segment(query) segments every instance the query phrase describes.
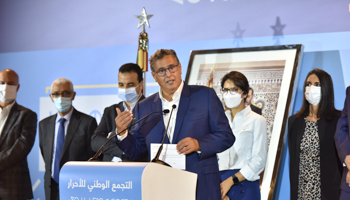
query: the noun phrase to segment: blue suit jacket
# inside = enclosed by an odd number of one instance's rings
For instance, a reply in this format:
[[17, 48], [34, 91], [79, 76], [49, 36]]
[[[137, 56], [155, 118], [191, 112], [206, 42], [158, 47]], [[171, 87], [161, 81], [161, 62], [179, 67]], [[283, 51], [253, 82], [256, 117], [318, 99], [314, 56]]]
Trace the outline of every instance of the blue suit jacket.
[[[350, 111], [350, 87], [348, 87], [346, 91], [346, 98], [342, 112], [342, 115], [338, 122], [335, 137], [335, 141], [338, 152], [339, 157], [341, 162], [344, 162], [346, 156], [350, 154], [350, 133], [349, 129], [350, 119], [348, 116]], [[347, 167], [344, 167], [343, 172], [341, 184], [341, 189], [350, 192], [350, 188], [346, 182], [346, 175], [348, 171]]]
[[[216, 153], [222, 152], [233, 145], [235, 138], [230, 127], [222, 105], [214, 90], [203, 86], [190, 86], [184, 84], [179, 104], [176, 122], [176, 126], [174, 131], [173, 140], [174, 144], [187, 137], [191, 137], [197, 139], [201, 149], [201, 155], [196, 152], [186, 155], [186, 170], [198, 174], [197, 189], [197, 199], [203, 200], [208, 199], [212, 200], [221, 199], [220, 186], [220, 178]], [[150, 143], [161, 143], [165, 130], [163, 118], [162, 114], [154, 114], [140, 123], [131, 131], [125, 139], [117, 144], [130, 158], [135, 159], [139, 158], [146, 150], [150, 150]], [[162, 111], [162, 105], [158, 92], [139, 103], [136, 108], [136, 118], [139, 119], [152, 111]], [[165, 143], [170, 143], [167, 137]]]

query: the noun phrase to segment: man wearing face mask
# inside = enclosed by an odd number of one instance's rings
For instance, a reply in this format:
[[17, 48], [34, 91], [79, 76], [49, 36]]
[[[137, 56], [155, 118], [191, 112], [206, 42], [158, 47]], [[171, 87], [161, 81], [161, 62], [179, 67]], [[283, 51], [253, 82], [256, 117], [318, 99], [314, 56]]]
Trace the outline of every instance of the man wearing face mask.
[[27, 156], [31, 150], [35, 140], [37, 121], [37, 115], [32, 111], [16, 103], [16, 97], [20, 86], [18, 74], [11, 69], [6, 69], [0, 72], [0, 199], [32, 199], [33, 197], [31, 181], [27, 161]]
[[45, 164], [45, 173], [44, 177], [45, 193], [46, 199], [54, 200], [59, 198], [59, 171], [64, 164], [69, 161], [87, 161], [93, 154], [91, 147], [91, 137], [97, 126], [95, 118], [78, 111], [72, 106], [72, 102], [74, 99], [76, 94], [73, 89], [73, 85], [70, 80], [63, 78], [59, 78], [54, 81], [51, 86], [51, 92], [50, 96], [52, 101], [58, 112], [58, 113], [44, 119], [39, 122], [39, 138], [40, 148]]
[[[118, 81], [118, 97], [123, 100], [120, 103], [112, 105], [109, 107], [105, 108], [103, 116], [99, 125], [94, 134], [92, 138], [92, 147], [93, 151], [98, 151], [99, 148], [106, 142], [113, 131], [116, 131], [116, 126], [115, 119], [118, 115], [118, 108], [120, 112], [127, 110], [132, 110], [132, 112], [135, 112], [135, 107], [137, 103], [145, 98], [142, 93], [143, 85], [142, 75], [142, 71], [138, 65], [132, 63], [128, 63], [123, 65], [119, 68]], [[133, 161], [125, 155], [114, 142], [109, 142], [106, 147], [103, 151], [103, 161], [112, 161], [116, 162], [123, 161]], [[147, 161], [147, 152], [144, 156], [138, 159], [134, 161]], [[131, 128], [130, 125], [136, 120], [132, 120], [132, 121], [128, 126], [129, 130]]]

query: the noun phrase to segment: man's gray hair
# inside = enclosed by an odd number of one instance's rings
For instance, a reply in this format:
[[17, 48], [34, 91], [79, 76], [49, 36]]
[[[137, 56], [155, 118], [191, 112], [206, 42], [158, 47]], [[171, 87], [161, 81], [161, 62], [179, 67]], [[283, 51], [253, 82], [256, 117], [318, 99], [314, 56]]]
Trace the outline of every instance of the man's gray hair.
[[71, 81], [65, 78], [60, 78], [56, 79], [52, 84], [51, 87], [51, 92], [53, 88], [54, 83], [55, 84], [64, 84], [69, 83], [70, 87], [70, 90], [73, 91], [74, 91], [73, 85]]
[[176, 60], [178, 64], [179, 62], [179, 60], [177, 56], [175, 51], [171, 49], [167, 50], [168, 49], [159, 49], [151, 56], [149, 62], [150, 60], [151, 69], [154, 73], [155, 71], [154, 66], [156, 61], [163, 58], [163, 57], [167, 55], [172, 55]]

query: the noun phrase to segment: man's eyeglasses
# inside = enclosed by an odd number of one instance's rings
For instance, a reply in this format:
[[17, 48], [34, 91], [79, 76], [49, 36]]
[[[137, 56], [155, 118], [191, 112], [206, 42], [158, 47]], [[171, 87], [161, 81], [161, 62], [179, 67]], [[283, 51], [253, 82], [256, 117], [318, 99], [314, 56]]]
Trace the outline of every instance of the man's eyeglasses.
[[157, 73], [159, 77], [162, 77], [166, 75], [166, 71], [169, 70], [170, 73], [174, 73], [178, 70], [178, 66], [179, 64], [175, 65], [169, 65], [169, 67], [167, 68], [161, 68], [157, 71], [154, 73]]
[[51, 95], [53, 98], [64, 97], [71, 97], [71, 95], [73, 92], [74, 91], [68, 92], [69, 91], [65, 91], [61, 92], [57, 92], [51, 93]]
[[236, 93], [237, 93], [242, 89], [235, 87], [233, 88], [223, 88], [220, 90], [223, 94], [227, 94], [228, 92], [233, 95]]

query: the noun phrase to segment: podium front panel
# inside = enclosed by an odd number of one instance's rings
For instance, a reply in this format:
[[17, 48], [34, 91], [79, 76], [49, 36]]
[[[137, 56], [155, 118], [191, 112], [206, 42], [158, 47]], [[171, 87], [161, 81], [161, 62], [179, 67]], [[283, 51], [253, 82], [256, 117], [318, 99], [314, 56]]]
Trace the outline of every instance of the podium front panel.
[[60, 199], [63, 200], [134, 200], [141, 200], [142, 198], [141, 184], [142, 174], [145, 168], [149, 163], [131, 163], [97, 162], [67, 162], [62, 168], [60, 174], [59, 188], [60, 192]]

